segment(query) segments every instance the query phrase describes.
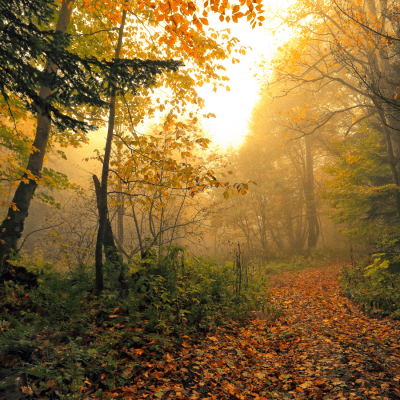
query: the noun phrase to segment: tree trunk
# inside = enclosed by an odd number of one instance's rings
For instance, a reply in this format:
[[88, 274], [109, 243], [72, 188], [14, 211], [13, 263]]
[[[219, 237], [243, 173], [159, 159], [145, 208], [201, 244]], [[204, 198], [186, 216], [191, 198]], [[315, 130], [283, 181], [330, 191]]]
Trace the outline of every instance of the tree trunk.
[[[103, 239], [103, 247], [107, 262], [114, 266], [114, 270], [120, 269], [120, 273], [118, 279], [122, 289], [125, 290], [128, 288], [127, 283], [125, 277], [125, 273], [123, 264], [123, 260], [122, 256], [118, 252], [118, 250], [115, 244], [112, 228], [112, 226], [107, 213], [106, 220], [105, 229]], [[100, 199], [101, 187], [100, 182], [96, 175], [93, 175], [93, 179], [95, 187], [98, 211], [100, 212], [101, 203]]]
[[[118, 251], [115, 243], [111, 223], [107, 214], [106, 219], [105, 229], [103, 239], [103, 246], [107, 261], [114, 262], [119, 261]], [[100, 182], [96, 175], [93, 175], [93, 179], [95, 188], [98, 210], [100, 214], [101, 203], [100, 199], [101, 187]]]
[[[123, 248], [124, 238], [124, 218], [125, 210], [124, 199], [124, 195], [119, 191], [117, 194], [117, 206], [118, 204], [117, 213], [117, 225], [116, 223], [117, 231], [117, 236], [118, 240], [117, 241], [120, 248]], [[118, 165], [121, 165], [121, 154], [120, 150], [121, 138], [123, 133], [122, 128], [122, 124], [118, 123], [115, 128], [117, 136], [117, 148], [118, 148], [116, 157], [118, 161]]]
[[310, 138], [307, 134], [305, 137], [306, 169], [306, 175], [304, 185], [304, 190], [306, 205], [306, 213], [308, 224], [308, 249], [315, 248], [317, 244], [319, 236], [319, 226], [317, 214], [317, 210], [315, 197], [314, 186], [313, 163], [313, 158], [311, 148]]
[[[96, 280], [96, 290], [99, 294], [104, 288], [103, 271], [102, 248], [103, 242], [106, 229], [108, 212], [107, 199], [108, 180], [109, 166], [111, 151], [115, 120], [116, 96], [116, 89], [114, 85], [111, 90], [108, 129], [103, 164], [100, 189], [98, 198], [99, 204], [99, 225], [96, 243], [95, 256]], [[119, 59], [122, 45], [122, 41], [126, 17], [127, 12], [124, 9], [120, 27], [117, 48], [116, 47], [114, 62], [115, 62]]]
[[[117, 227], [118, 241], [120, 246], [122, 247], [124, 242], [124, 219], [125, 209], [123, 201], [123, 195], [119, 192], [117, 195], [118, 208], [117, 213]], [[123, 204], [118, 204], [121, 203]]]
[[[24, 174], [18, 186], [13, 198], [6, 218], [2, 223], [0, 227], [0, 270], [5, 267], [11, 251], [15, 251], [17, 247], [17, 243], [21, 236], [24, 228], [24, 222], [28, 215], [29, 207], [40, 178], [42, 168], [46, 149], [49, 137], [51, 125], [51, 119], [49, 115], [44, 115], [40, 108], [36, 105], [37, 113], [37, 125], [35, 137], [33, 144], [35, 151], [30, 154], [26, 169], [30, 172]], [[63, 0], [62, 3], [55, 31], [65, 34], [71, 18], [74, 0]], [[57, 71], [57, 65], [48, 61], [45, 67], [45, 70], [49, 76], [48, 82], [52, 81], [51, 77], [55, 75]], [[40, 98], [45, 99], [52, 94], [51, 87], [43, 85], [40, 89], [39, 94]]]

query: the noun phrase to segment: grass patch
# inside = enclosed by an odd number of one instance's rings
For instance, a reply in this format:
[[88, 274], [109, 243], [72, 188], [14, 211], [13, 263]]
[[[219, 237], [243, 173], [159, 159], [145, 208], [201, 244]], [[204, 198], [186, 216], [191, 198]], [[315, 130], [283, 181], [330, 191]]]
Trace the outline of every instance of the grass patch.
[[274, 260], [268, 261], [264, 266], [260, 268], [260, 263], [256, 262], [259, 268], [254, 268], [260, 276], [259, 278], [268, 277], [281, 274], [283, 272], [297, 273], [309, 269], [325, 267], [329, 267], [330, 265], [334, 265], [345, 260], [347, 261], [348, 256], [337, 252], [332, 252], [324, 250], [315, 250], [302, 254], [292, 255]]

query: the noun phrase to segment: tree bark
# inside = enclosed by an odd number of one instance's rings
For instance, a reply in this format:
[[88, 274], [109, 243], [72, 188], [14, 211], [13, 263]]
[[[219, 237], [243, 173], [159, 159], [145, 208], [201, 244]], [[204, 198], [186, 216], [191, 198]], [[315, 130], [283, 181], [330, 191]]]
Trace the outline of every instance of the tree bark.
[[[124, 196], [121, 192], [117, 192], [117, 202], [118, 206], [117, 211], [117, 233], [118, 243], [121, 248], [123, 247], [124, 239], [124, 219], [125, 209], [124, 200]], [[123, 133], [122, 129], [122, 125], [120, 122], [116, 127], [116, 132], [119, 137], [117, 139], [118, 146], [117, 157], [119, 166], [121, 162], [121, 153], [119, 149], [120, 139]]]
[[[125, 290], [128, 288], [127, 283], [125, 277], [125, 273], [123, 263], [123, 258], [119, 253], [115, 243], [113, 233], [112, 226], [107, 213], [104, 236], [103, 237], [103, 247], [107, 262], [114, 266], [115, 271], [119, 268], [120, 272], [118, 279], [122, 289]], [[100, 199], [101, 187], [100, 182], [96, 175], [93, 175], [93, 179], [95, 187], [97, 206], [100, 214], [100, 208], [101, 204]]]
[[[118, 251], [114, 239], [111, 223], [107, 214], [106, 219], [105, 231], [103, 238], [103, 246], [107, 261], [113, 262], [118, 261]], [[93, 179], [95, 187], [98, 211], [100, 212], [101, 204], [100, 198], [101, 188], [100, 182], [97, 176], [93, 174]]]
[[[108, 182], [109, 166], [114, 128], [115, 124], [116, 94], [116, 89], [114, 85], [111, 90], [109, 116], [108, 129], [103, 164], [100, 189], [98, 198], [99, 204], [99, 226], [97, 236], [95, 252], [96, 285], [96, 293], [100, 293], [104, 288], [102, 251], [104, 236], [106, 230], [108, 210], [107, 199]], [[122, 41], [127, 12], [124, 9], [119, 32], [118, 43], [116, 48], [114, 62], [115, 62], [119, 59], [122, 46]]]
[[[24, 174], [17, 188], [8, 211], [7, 216], [0, 226], [0, 270], [5, 268], [11, 252], [17, 250], [17, 242], [21, 238], [24, 227], [25, 220], [28, 215], [29, 207], [40, 178], [51, 126], [51, 117], [47, 115], [36, 105], [37, 113], [37, 125], [35, 137], [33, 144], [34, 151], [30, 154], [26, 169], [30, 172]], [[66, 33], [72, 14], [74, 0], [63, 0], [55, 30], [64, 34]], [[48, 82], [52, 81], [51, 77], [57, 73], [57, 65], [49, 61], [46, 63], [45, 70], [49, 77]], [[39, 97], [45, 99], [52, 94], [52, 90], [50, 86], [43, 85], [40, 89], [39, 93]]]
[[311, 138], [307, 135], [305, 136], [306, 170], [306, 175], [304, 185], [304, 190], [306, 205], [306, 213], [308, 224], [308, 250], [316, 247], [319, 237], [319, 225], [317, 215], [317, 209], [316, 204], [314, 187], [313, 162], [313, 158], [311, 148]]

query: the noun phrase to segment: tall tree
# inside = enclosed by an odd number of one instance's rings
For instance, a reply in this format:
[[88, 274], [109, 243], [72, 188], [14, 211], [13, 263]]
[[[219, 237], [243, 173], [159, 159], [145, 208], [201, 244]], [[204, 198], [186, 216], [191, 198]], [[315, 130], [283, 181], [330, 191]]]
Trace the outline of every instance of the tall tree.
[[[2, 28], [2, 42], [9, 44], [3, 48], [3, 55], [11, 53], [12, 42], [17, 42], [16, 55], [20, 51], [19, 58], [12, 57], [11, 67], [2, 77], [2, 95], [7, 100], [9, 90], [17, 90], [22, 97], [35, 100], [33, 107], [37, 115], [37, 125], [35, 139], [33, 143], [34, 150], [29, 157], [26, 171], [16, 191], [7, 216], [0, 227], [0, 267], [3, 267], [10, 250], [15, 249], [24, 227], [24, 221], [28, 214], [28, 209], [39, 179], [49, 135], [51, 122], [48, 97], [53, 94], [52, 88], [57, 67], [54, 61], [55, 56], [64, 45], [64, 37], [72, 14], [72, 2], [68, 0], [63, 0], [54, 35], [54, 40], [43, 43], [40, 29], [31, 22], [34, 14], [38, 9], [42, 12], [44, 17], [49, 18], [55, 10], [48, 7], [44, 7], [37, 1], [31, 9], [32, 2], [21, 3], [16, 1], [11, 3], [11, 7], [7, 8], [5, 2], [1, 2]], [[39, 75], [39, 68], [30, 68], [29, 61], [25, 63], [24, 50], [24, 43], [30, 38], [29, 47], [32, 51], [32, 57], [36, 63], [43, 54], [35, 51], [37, 47], [50, 45], [53, 51], [53, 56], [49, 57], [44, 69], [44, 73]], [[36, 74], [41, 78], [42, 84], [38, 95], [34, 90], [34, 86], [38, 83], [37, 79], [33, 80]], [[30, 27], [37, 36], [27, 35]], [[19, 27], [23, 28], [22, 33], [18, 35]], [[28, 16], [28, 22], [24, 21], [24, 15]], [[13, 37], [13, 33], [17, 33], [17, 38]], [[5, 61], [3, 57], [2, 64], [6, 66]], [[28, 71], [28, 80], [24, 75]], [[15, 74], [12, 67], [20, 74]], [[43, 35], [46, 40], [49, 35]], [[17, 14], [19, 10], [21, 14]]]
[[[112, 122], [115, 117], [115, 109], [118, 108], [119, 118], [129, 122], [132, 139], [127, 140], [138, 145], [138, 136], [135, 131], [135, 126], [146, 117], [154, 115], [155, 110], [164, 111], [167, 103], [172, 107], [169, 111], [169, 118], [176, 118], [176, 114], [184, 112], [188, 103], [203, 105], [203, 100], [199, 98], [195, 89], [195, 83], [201, 85], [206, 81], [212, 80], [216, 89], [217, 81], [222, 79], [216, 72], [220, 67], [215, 61], [228, 57], [235, 45], [235, 41], [227, 40], [228, 36], [224, 33], [221, 38], [226, 41], [226, 48], [215, 41], [221, 35], [213, 32], [207, 35], [204, 31], [203, 26], [208, 24], [207, 17], [208, 11], [204, 9], [203, 16], [199, 19], [196, 15], [196, 8], [193, 2], [172, 4], [168, 3], [148, 4], [143, 3], [133, 4], [106, 1], [99, 9], [97, 2], [95, 7], [87, 0], [86, 5], [90, 12], [95, 14], [97, 7], [108, 19], [108, 24], [121, 23], [121, 28], [125, 23], [125, 19], [129, 24], [129, 31], [125, 38], [123, 49], [117, 44], [116, 48], [127, 57], [133, 54], [140, 54], [152, 60], [162, 55], [179, 59], [190, 62], [191, 66], [184, 73], [176, 74], [166, 74], [160, 85], [166, 87], [173, 95], [172, 100], [160, 104], [160, 97], [153, 106], [149, 91], [143, 90], [140, 94], [136, 93], [133, 97], [126, 91], [122, 91], [120, 96], [111, 97], [110, 117], [108, 123], [108, 137], [103, 161], [103, 168], [101, 188], [101, 197], [102, 211], [100, 217], [99, 235], [96, 250], [96, 264], [99, 278], [98, 291], [103, 287], [100, 281], [101, 259], [101, 239], [105, 226], [101, 221], [105, 218], [106, 210], [108, 167], [109, 157], [113, 132]], [[257, 13], [262, 12], [262, 8], [259, 3], [256, 7], [248, 1], [248, 20], [255, 24]], [[227, 4], [212, 4], [211, 11], [223, 14], [227, 9]], [[235, 20], [245, 15], [239, 13], [240, 6], [235, 6], [233, 10]], [[209, 171], [208, 177], [214, 181], [214, 185], [221, 185]], [[154, 34], [148, 35], [148, 28], [158, 28]], [[104, 40], [105, 45], [116, 40], [113, 36], [110, 40]], [[91, 16], [92, 27], [96, 26], [96, 19]], [[140, 39], [139, 43], [134, 34], [140, 32]], [[198, 191], [206, 185], [196, 184]], [[260, 24], [263, 18], [258, 16]], [[147, 25], [143, 30], [144, 20]], [[142, 49], [147, 48], [147, 55]], [[190, 190], [195, 194], [195, 187]], [[142, 150], [138, 147], [138, 154]], [[206, 9], [208, 4], [204, 3]]]
[[[103, 256], [103, 245], [106, 228], [108, 222], [110, 231], [111, 226], [108, 220], [107, 194], [110, 158], [115, 126], [116, 104], [116, 98], [118, 89], [117, 76], [110, 75], [111, 84], [110, 105], [108, 123], [108, 128], [103, 159], [103, 165], [100, 186], [96, 191], [98, 191], [99, 225], [96, 243], [95, 259], [96, 275], [96, 289], [99, 293], [104, 287], [102, 270], [103, 264], [102, 258]], [[155, 83], [155, 76], [161, 74], [165, 70], [176, 71], [183, 63], [172, 61], [152, 61], [148, 60], [146, 64], [149, 67], [145, 69], [146, 77], [141, 77], [142, 81], [144, 79], [142, 86], [147, 87]], [[122, 14], [122, 20], [120, 26], [117, 45], [115, 51], [114, 63], [117, 64], [120, 60], [127, 10], [125, 9]], [[104, 250], [110, 252], [114, 250], [106, 247]], [[141, 70], [139, 73], [135, 78], [140, 77]]]
[[[399, 187], [400, 157], [400, 145], [398, 132], [400, 127], [398, 90], [399, 72], [397, 58], [399, 46], [398, 16], [399, 8], [397, 3], [377, 0], [370, 0], [363, 2], [349, 0], [341, 1], [316, 2], [299, 0], [278, 16], [283, 24], [287, 24], [295, 32], [298, 46], [288, 43], [283, 46], [271, 65], [276, 74], [275, 83], [286, 84], [286, 92], [300, 87], [304, 90], [315, 90], [315, 86], [326, 87], [338, 84], [343, 91], [350, 92], [349, 98], [353, 104], [327, 110], [331, 116], [351, 112], [355, 117], [344, 133], [348, 133], [356, 128], [358, 124], [367, 119], [378, 119], [384, 128], [388, 160], [391, 166], [393, 183]], [[311, 133], [316, 125], [321, 125], [330, 118], [325, 118], [318, 121], [310, 121], [307, 131]], [[400, 190], [396, 201], [399, 218], [400, 216]]]

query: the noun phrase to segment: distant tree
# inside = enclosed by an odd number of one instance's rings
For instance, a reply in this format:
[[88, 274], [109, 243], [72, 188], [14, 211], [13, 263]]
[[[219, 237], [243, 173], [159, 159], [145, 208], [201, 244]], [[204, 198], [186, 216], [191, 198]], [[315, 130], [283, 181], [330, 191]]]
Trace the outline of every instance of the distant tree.
[[400, 235], [397, 219], [396, 200], [397, 188], [392, 182], [390, 165], [388, 161], [382, 133], [382, 128], [377, 125], [364, 124], [359, 133], [351, 136], [345, 140], [337, 141], [334, 146], [341, 155], [334, 159], [324, 167], [329, 176], [322, 186], [321, 195], [329, 201], [331, 207], [330, 212], [331, 217], [336, 223], [341, 224], [343, 231], [362, 244], [369, 244], [371, 249], [376, 248], [387, 251], [393, 249]]
[[[283, 87], [286, 93], [292, 90], [300, 90], [317, 93], [318, 88], [338, 87], [337, 95], [348, 94], [343, 106], [325, 109], [326, 118], [309, 120], [309, 127], [303, 131], [311, 134], [315, 128], [322, 125], [335, 115], [352, 113], [354, 118], [348, 125], [347, 134], [366, 120], [378, 120], [383, 128], [388, 159], [391, 169], [393, 183], [400, 188], [400, 120], [399, 116], [400, 100], [398, 95], [400, 76], [398, 64], [399, 60], [400, 40], [398, 22], [400, 9], [397, 2], [388, 2], [377, 0], [370, 0], [363, 2], [349, 0], [341, 1], [332, 0], [328, 2], [299, 0], [295, 2], [284, 12], [273, 15], [280, 19], [280, 23], [291, 27], [295, 33], [296, 41], [290, 41], [282, 46], [270, 66], [275, 73], [275, 79], [270, 82], [270, 86], [276, 84]], [[400, 190], [398, 190], [396, 201], [398, 218], [400, 216]]]

